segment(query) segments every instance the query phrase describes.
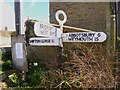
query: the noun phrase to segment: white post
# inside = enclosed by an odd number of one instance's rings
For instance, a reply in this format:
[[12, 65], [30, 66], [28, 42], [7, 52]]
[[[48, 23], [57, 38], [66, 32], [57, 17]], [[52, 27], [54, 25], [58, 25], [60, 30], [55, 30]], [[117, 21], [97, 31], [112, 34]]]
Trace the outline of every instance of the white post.
[[[58, 10], [55, 15], [56, 19], [58, 22], [60, 26], [60, 28], [62, 31], [63, 34], [63, 25], [67, 20], [67, 16], [64, 11], [60, 10]], [[60, 47], [58, 49], [58, 54], [59, 52], [58, 58], [59, 67], [58, 65], [59, 69], [61, 66], [60, 66], [62, 61], [63, 49], [62, 39], [62, 35], [61, 34], [60, 43]], [[60, 14], [62, 14], [64, 18], [63, 20], [60, 20], [59, 17]]]

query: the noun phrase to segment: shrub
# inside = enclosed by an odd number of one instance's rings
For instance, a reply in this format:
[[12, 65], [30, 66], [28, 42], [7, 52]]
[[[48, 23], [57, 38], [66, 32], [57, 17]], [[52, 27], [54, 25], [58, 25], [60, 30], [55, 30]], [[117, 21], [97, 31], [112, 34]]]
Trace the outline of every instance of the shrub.
[[61, 66], [61, 70], [59, 69], [55, 70], [51, 70], [46, 73], [44, 78], [37, 86], [37, 87], [54, 88], [111, 88], [115, 87], [115, 82], [116, 82], [113, 75], [112, 69], [108, 62], [109, 60], [108, 55], [107, 58], [105, 53], [104, 55], [102, 49], [101, 45], [99, 48], [98, 46], [93, 48], [94, 47], [89, 48], [83, 45], [78, 45], [74, 44], [76, 45], [72, 48], [76, 48], [80, 50], [79, 51], [75, 49], [76, 50], [70, 50], [66, 51], [69, 53], [68, 55], [72, 56], [71, 59], [69, 57], [63, 62], [62, 62]]

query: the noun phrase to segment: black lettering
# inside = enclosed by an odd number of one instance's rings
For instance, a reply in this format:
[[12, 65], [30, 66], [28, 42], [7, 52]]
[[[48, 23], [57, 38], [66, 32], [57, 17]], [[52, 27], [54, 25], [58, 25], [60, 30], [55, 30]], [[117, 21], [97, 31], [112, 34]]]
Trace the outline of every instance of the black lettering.
[[36, 40], [34, 40], [34, 43], [36, 43]]
[[100, 37], [101, 35], [99, 32], [97, 36]]
[[50, 43], [50, 39], [46, 42], [49, 43]]
[[95, 35], [95, 33], [93, 33], [93, 38]]
[[89, 37], [89, 41], [93, 41], [93, 37]]
[[34, 40], [30, 40], [30, 43], [34, 43]]
[[69, 34], [69, 38], [70, 36], [71, 38], [76, 36], [76, 34]]
[[44, 40], [45, 43], [48, 43], [48, 40]]
[[90, 34], [88, 35], [92, 37], [92, 33], [88, 33]]
[[37, 43], [41, 42], [39, 41], [41, 40], [37, 40]]
[[[95, 33], [76, 33], [78, 34], [72, 33], [74, 34], [69, 34], [68, 40], [71, 41], [93, 41], [94, 38], [93, 38], [95, 35]], [[96, 38], [96, 40], [97, 40], [97, 39]]]
[[88, 34], [84, 33], [83, 32], [82, 37], [86, 37], [87, 35]]
[[95, 41], [99, 41], [99, 38], [97, 37], [96, 36]]
[[52, 38], [51, 43], [54, 43], [54, 40]]

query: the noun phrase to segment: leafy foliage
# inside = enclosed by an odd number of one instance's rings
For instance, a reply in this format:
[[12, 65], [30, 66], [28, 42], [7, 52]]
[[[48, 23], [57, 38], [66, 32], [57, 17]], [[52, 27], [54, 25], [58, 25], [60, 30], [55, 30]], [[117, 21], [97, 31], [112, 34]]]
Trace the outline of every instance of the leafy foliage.
[[6, 60], [2, 66], [2, 70], [5, 71], [9, 70], [13, 68], [12, 63], [12, 61], [11, 60], [7, 60], [7, 62]]
[[32, 87], [36, 87], [37, 84], [38, 86], [45, 77], [46, 71], [46, 69], [41, 66], [34, 66], [36, 67], [32, 66], [28, 74], [29, 86]]
[[2, 58], [2, 52], [0, 48], [0, 61]]
[[12, 74], [8, 76], [11, 81], [16, 84], [19, 84], [19, 79], [17, 74], [15, 73]]

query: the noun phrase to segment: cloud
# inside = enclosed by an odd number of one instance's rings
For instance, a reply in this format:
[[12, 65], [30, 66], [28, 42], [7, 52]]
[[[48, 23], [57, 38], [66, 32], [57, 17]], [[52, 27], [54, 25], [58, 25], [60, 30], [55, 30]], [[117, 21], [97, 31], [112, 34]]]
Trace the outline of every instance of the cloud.
[[37, 0], [30, 0], [29, 4], [30, 2], [30, 4], [28, 8], [27, 7], [28, 10], [32, 8], [33, 6], [34, 8], [35, 3], [36, 5]]

